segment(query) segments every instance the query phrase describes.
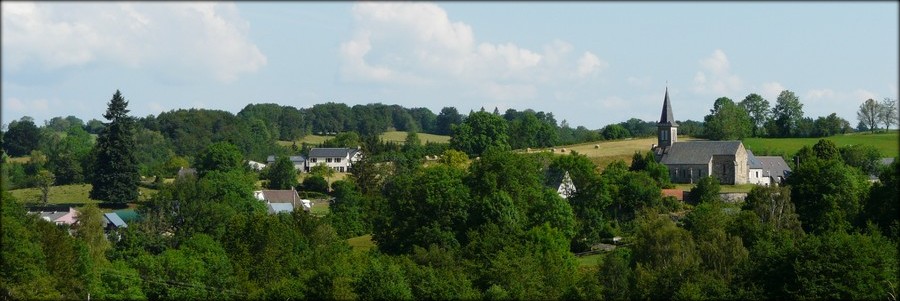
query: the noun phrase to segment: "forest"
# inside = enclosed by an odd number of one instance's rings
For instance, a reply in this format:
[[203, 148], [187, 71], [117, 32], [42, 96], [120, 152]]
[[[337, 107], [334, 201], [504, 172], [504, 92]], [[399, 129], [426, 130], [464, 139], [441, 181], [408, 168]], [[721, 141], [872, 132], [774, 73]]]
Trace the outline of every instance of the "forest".
[[[799, 162], [783, 186], [753, 187], [743, 202], [729, 203], [718, 197], [722, 186], [709, 176], [695, 185], [684, 202], [662, 194], [670, 185], [667, 168], [647, 153], [635, 153], [630, 164], [618, 160], [601, 170], [583, 154], [524, 153], [514, 150], [655, 134], [655, 123], [633, 119], [596, 130], [557, 124], [552, 112], [477, 110], [464, 116], [449, 106], [436, 115], [427, 109], [373, 104], [366, 105], [322, 104], [306, 109], [270, 104], [251, 104], [236, 114], [213, 110], [176, 110], [140, 118], [128, 115], [128, 101], [117, 91], [103, 117], [107, 121], [55, 118], [38, 127], [27, 117], [11, 123], [3, 133], [2, 242], [1, 295], [13, 299], [236, 299], [487, 300], [534, 299], [611, 300], [638, 299], [896, 299], [900, 274], [900, 219], [898, 213], [898, 160], [887, 166], [875, 165], [867, 148], [839, 147], [825, 138], [796, 152]], [[324, 216], [297, 209], [291, 213], [268, 214], [264, 204], [252, 196], [260, 186], [305, 189], [290, 165], [275, 164], [259, 173], [247, 167], [245, 161], [301, 154], [316, 145], [280, 146], [276, 141], [291, 141], [308, 134], [334, 135], [323, 147], [361, 147], [364, 155], [345, 178], [319, 189], [333, 198]], [[755, 123], [747, 109], [755, 99], [737, 104], [721, 97], [703, 122], [680, 122], [689, 135], [721, 140], [748, 137], [827, 136], [838, 132], [803, 129], [802, 107], [791, 94], [782, 93], [776, 106]], [[10, 188], [92, 183], [91, 198], [107, 203], [134, 204], [142, 219], [114, 232], [104, 233], [101, 206], [91, 203], [80, 208], [79, 223], [70, 230], [26, 213], [26, 203], [9, 195]], [[568, 199], [561, 197], [551, 183], [567, 172], [578, 189]], [[382, 142], [376, 135], [389, 130], [409, 131], [405, 143]], [[450, 144], [420, 143], [416, 132], [450, 135]], [[375, 247], [368, 249], [353, 248], [347, 240], [369, 234]], [[840, 132], [854, 131], [846, 121], [829, 122], [823, 116], [819, 129], [836, 123]], [[174, 178], [179, 167], [195, 167], [197, 175]], [[138, 201], [138, 186], [152, 187], [158, 192]], [[579, 263], [578, 254], [597, 253], [589, 263]], [[728, 118], [751, 120], [736, 129]], [[26, 162], [11, 162], [10, 157], [29, 156]], [[605, 244], [613, 250], [596, 251]]]

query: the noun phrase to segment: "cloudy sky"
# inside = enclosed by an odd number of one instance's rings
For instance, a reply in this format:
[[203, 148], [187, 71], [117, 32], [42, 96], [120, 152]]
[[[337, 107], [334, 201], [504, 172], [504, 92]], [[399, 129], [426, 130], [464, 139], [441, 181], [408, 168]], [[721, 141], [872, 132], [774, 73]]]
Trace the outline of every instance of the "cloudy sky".
[[276, 103], [300, 108], [330, 101], [352, 104], [379, 103], [428, 108], [437, 113], [443, 106], [454, 106], [464, 113], [474, 108], [552, 111], [557, 120], [594, 129], [633, 117], [656, 121], [667, 84], [677, 119], [702, 120], [716, 98], [726, 96], [738, 102], [750, 93], [759, 93], [774, 104], [778, 92], [787, 89], [799, 95], [806, 115], [814, 118], [834, 112], [856, 125], [855, 111], [866, 98], [898, 97], [898, 2], [839, 3], [651, 3], [533, 2], [511, 3], [424, 2], [390, 3], [339, 2], [335, 3], [246, 2], [232, 3], [50, 3], [2, 2], [2, 123], [30, 115], [40, 124], [51, 117], [73, 115], [86, 120], [101, 117], [112, 94], [119, 88], [130, 104], [133, 116], [144, 116], [180, 108], [221, 109], [236, 113], [249, 103]]

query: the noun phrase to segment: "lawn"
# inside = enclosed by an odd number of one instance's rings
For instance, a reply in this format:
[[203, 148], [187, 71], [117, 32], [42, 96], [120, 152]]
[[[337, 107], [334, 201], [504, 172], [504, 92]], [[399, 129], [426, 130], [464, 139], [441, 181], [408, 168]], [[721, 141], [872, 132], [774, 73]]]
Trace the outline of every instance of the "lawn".
[[[386, 142], [391, 141], [400, 143], [404, 143], [408, 132], [402, 131], [389, 131], [391, 132], [386, 132], [380, 135], [380, 139]], [[306, 135], [304, 138], [296, 140], [298, 147], [304, 143], [312, 145], [317, 145], [323, 143], [328, 140], [334, 138], [334, 136]], [[443, 143], [449, 143], [450, 136], [438, 135], [423, 133], [418, 133], [418, 137], [423, 144], [428, 142]], [[280, 145], [289, 147], [295, 142], [289, 141], [276, 141]]]
[[[92, 186], [91, 184], [75, 184], [71, 185], [51, 186], [48, 198], [48, 203], [53, 204], [78, 204], [99, 203], [99, 201], [91, 199], [88, 196]], [[23, 189], [9, 190], [10, 194], [22, 203], [36, 203], [40, 202], [41, 192], [39, 188], [27, 188]], [[146, 198], [155, 193], [155, 190], [139, 187], [139, 191], [143, 194], [140, 198]]]
[[791, 156], [805, 145], [812, 146], [821, 139], [825, 139], [833, 141], [839, 147], [849, 145], [866, 144], [871, 145], [880, 151], [883, 157], [897, 157], [900, 152], [900, 132], [896, 131], [892, 131], [887, 133], [878, 133], [874, 134], [866, 133], [858, 133], [821, 138], [747, 138], [743, 140], [745, 147], [751, 150], [757, 155], [763, 155], [767, 154], [776, 155], [784, 155]]
[[312, 206], [310, 212], [312, 215], [319, 216], [324, 216], [328, 214], [330, 212], [329, 207], [329, 202], [326, 200], [312, 200], [313, 205]]
[[362, 236], [354, 237], [347, 240], [350, 246], [355, 250], [361, 251], [365, 252], [375, 247], [375, 245], [372, 239], [372, 234], [368, 234]]
[[577, 262], [579, 267], [588, 267], [597, 265], [602, 262], [603, 258], [605, 257], [606, 253], [600, 253], [594, 254], [584, 256], [576, 257]]

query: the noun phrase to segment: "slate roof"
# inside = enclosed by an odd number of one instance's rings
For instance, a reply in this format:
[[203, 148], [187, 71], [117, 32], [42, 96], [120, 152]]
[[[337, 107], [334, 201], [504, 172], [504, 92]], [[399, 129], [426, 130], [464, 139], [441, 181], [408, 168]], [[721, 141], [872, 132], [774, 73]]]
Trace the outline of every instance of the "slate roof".
[[763, 163], [759, 160], [756, 157], [749, 149], [747, 150], [748, 156], [748, 164], [750, 169], [763, 169]]
[[892, 157], [889, 157], [885, 158], [881, 158], [880, 163], [885, 166], [890, 165], [894, 162], [894, 158]]
[[673, 111], [671, 106], [671, 102], [668, 94], [668, 90], [666, 87], [664, 102], [659, 123], [657, 124], [662, 125], [678, 126], [673, 116]]
[[268, 204], [267, 205], [268, 213], [272, 214], [283, 213], [281, 212], [286, 212], [288, 213], [293, 212], [293, 205], [290, 203], [270, 203]]
[[[306, 160], [306, 158], [302, 156], [290, 156], [289, 158], [291, 162], [295, 163], [299, 163], [307, 161]], [[275, 162], [277, 156], [271, 155], [269, 156], [268, 156], [266, 161], [270, 164]]]
[[104, 213], [104, 217], [106, 218], [108, 222], [117, 228], [123, 228], [127, 227], [127, 225], [122, 218], [119, 217], [116, 213], [112, 212], [110, 213]]
[[356, 149], [344, 148], [312, 148], [309, 153], [309, 157], [347, 157], [353, 153]]
[[690, 141], [688, 142], [677, 142], [667, 148], [664, 152], [660, 161], [663, 164], [695, 164], [697, 165], [708, 164], [714, 155], [735, 155], [741, 144], [741, 141]]
[[53, 222], [60, 218], [68, 213], [68, 211], [54, 211], [50, 212], [39, 212], [40, 217], [46, 220]]
[[758, 156], [756, 157], [763, 165], [763, 175], [775, 177], [777, 179], [778, 176], [785, 177], [790, 174], [791, 170], [783, 158], [779, 156]]
[[262, 190], [263, 198], [267, 201], [271, 203], [292, 203], [296, 200], [300, 200], [299, 196], [295, 190]]

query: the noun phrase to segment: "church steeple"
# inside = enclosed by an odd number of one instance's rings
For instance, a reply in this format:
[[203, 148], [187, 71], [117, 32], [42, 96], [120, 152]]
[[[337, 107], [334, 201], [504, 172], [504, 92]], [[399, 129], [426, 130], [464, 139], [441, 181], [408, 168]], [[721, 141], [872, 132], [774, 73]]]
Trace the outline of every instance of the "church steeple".
[[675, 121], [673, 114], [671, 103], [668, 92], [668, 88], [666, 87], [664, 102], [659, 123], [657, 124], [658, 130], [658, 147], [666, 147], [670, 146], [677, 141], [677, 129], [678, 125]]

